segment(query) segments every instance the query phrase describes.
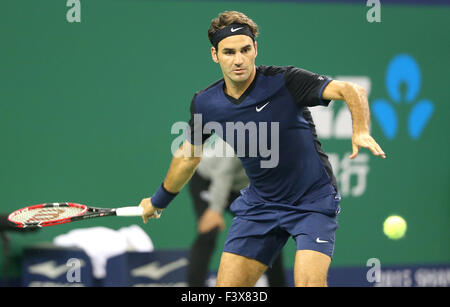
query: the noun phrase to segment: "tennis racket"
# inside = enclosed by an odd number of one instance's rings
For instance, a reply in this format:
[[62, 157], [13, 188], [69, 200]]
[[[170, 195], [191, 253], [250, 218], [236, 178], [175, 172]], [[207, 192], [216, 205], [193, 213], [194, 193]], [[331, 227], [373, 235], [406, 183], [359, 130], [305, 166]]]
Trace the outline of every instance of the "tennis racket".
[[[142, 216], [143, 208], [138, 206], [115, 208], [99, 208], [91, 207], [81, 204], [63, 202], [65, 203], [48, 203], [30, 206], [15, 211], [8, 216], [8, 220], [14, 226], [18, 228], [43, 227], [53, 226], [76, 221], [107, 216]], [[159, 217], [162, 211], [157, 209], [155, 217]]]

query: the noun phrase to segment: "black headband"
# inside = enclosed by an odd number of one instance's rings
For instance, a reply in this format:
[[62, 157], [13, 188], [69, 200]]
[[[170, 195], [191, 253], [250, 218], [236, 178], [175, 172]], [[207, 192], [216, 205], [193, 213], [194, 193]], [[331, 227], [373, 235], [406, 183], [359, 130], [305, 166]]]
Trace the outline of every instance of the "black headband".
[[247, 24], [239, 24], [235, 23], [228, 26], [217, 31], [214, 35], [211, 42], [213, 46], [217, 49], [218, 44], [219, 42], [227, 37], [234, 35], [246, 35], [252, 38], [253, 42], [255, 40], [254, 36], [251, 31]]

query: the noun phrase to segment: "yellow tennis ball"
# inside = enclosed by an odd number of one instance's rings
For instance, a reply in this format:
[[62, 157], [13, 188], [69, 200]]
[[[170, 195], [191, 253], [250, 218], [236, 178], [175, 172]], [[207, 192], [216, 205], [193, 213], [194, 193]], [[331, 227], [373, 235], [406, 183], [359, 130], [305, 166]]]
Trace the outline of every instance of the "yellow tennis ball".
[[398, 216], [389, 216], [384, 222], [383, 226], [383, 230], [385, 234], [388, 238], [396, 240], [401, 238], [405, 235], [407, 228], [407, 224], [406, 222], [402, 217]]

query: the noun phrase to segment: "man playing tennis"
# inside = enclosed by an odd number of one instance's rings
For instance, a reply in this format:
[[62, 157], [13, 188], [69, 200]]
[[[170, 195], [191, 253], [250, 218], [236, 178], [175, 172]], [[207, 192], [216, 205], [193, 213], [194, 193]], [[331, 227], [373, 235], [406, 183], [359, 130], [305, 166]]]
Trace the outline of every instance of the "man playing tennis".
[[[151, 198], [143, 199], [140, 204], [144, 209], [143, 219], [145, 223], [151, 218], [158, 217], [156, 209], [164, 209], [190, 179], [201, 158], [194, 155], [211, 134], [204, 128], [206, 123], [217, 122], [223, 127], [221, 137], [237, 151], [236, 134], [226, 130], [227, 123], [255, 123], [259, 136], [264, 132], [262, 123], [276, 123], [279, 130], [277, 134], [265, 131], [267, 145], [279, 147], [276, 165], [267, 168], [261, 166], [268, 158], [260, 153], [255, 156], [248, 153], [240, 158], [251, 183], [232, 204], [231, 209], [235, 216], [229, 231], [221, 258], [216, 286], [253, 286], [279, 253], [290, 236], [295, 240], [297, 248], [294, 267], [295, 286], [326, 286], [328, 270], [333, 254], [340, 198], [329, 162], [317, 138], [312, 118], [307, 107], [320, 105], [327, 106], [331, 100], [344, 100], [352, 113], [353, 134], [351, 158], [356, 158], [361, 147], [368, 148], [374, 155], [385, 158], [385, 153], [370, 135], [369, 129], [370, 117], [367, 97], [363, 88], [354, 84], [339, 81], [295, 67], [255, 66], [258, 27], [251, 19], [239, 12], [229, 11], [212, 20], [208, 33], [212, 45], [211, 54], [213, 61], [219, 64], [224, 78], [195, 94], [191, 104], [190, 134], [173, 158], [168, 173], [161, 186]], [[202, 115], [203, 122], [199, 123], [193, 115]], [[246, 146], [251, 141], [246, 133]], [[194, 137], [200, 133], [202, 138]]]

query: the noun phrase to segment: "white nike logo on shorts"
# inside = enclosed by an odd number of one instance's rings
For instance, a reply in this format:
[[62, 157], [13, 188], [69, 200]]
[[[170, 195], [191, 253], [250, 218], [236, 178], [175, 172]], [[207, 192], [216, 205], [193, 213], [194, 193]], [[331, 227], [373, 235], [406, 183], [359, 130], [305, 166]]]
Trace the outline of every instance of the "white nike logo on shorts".
[[322, 240], [318, 237], [316, 239], [317, 244], [318, 243], [328, 243], [328, 241]]

